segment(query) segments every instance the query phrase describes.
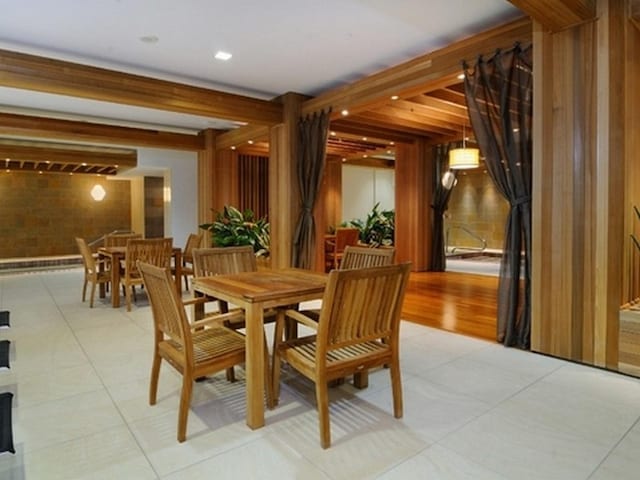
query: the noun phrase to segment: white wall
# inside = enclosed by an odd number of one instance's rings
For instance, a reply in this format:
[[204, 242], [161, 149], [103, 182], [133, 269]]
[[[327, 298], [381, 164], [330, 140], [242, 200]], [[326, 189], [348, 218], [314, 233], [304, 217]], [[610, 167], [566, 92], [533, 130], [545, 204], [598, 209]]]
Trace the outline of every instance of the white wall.
[[124, 176], [164, 176], [165, 191], [165, 236], [174, 238], [174, 246], [185, 246], [188, 234], [198, 232], [197, 211], [197, 152], [192, 152], [146, 148], [138, 148], [138, 165], [134, 170], [127, 172]]
[[357, 218], [364, 220], [375, 204], [380, 203], [379, 210], [395, 210], [395, 173], [393, 169], [378, 168], [347, 165], [342, 165], [342, 221], [347, 221]]

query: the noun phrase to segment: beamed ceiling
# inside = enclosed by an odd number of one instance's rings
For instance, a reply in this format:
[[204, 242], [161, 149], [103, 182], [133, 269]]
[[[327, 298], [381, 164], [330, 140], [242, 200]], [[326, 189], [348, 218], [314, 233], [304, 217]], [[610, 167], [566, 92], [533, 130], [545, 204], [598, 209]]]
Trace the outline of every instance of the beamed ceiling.
[[[491, 55], [498, 48], [507, 49], [517, 42], [531, 42], [532, 28], [531, 18], [524, 17], [470, 37], [348, 84], [322, 93], [303, 102], [301, 110], [303, 115], [331, 108], [331, 130], [327, 151], [330, 156], [354, 163], [391, 166], [396, 144], [421, 138], [433, 144], [461, 141], [463, 129], [469, 127], [462, 82], [459, 77], [463, 59], [473, 64], [479, 55]], [[269, 127], [281, 121], [283, 109], [277, 98], [271, 101], [92, 66], [0, 49], [0, 87], [67, 96], [174, 113], [222, 118], [243, 126], [217, 134], [216, 145], [219, 149], [232, 148], [242, 153], [268, 154]], [[117, 125], [89, 118], [82, 121], [61, 116], [5, 111], [0, 113], [0, 158], [8, 168], [21, 170], [113, 174], [120, 169], [135, 165], [133, 150], [104, 147], [110, 145], [167, 148], [197, 151], [205, 148], [203, 132], [184, 132]], [[514, 0], [510, 2], [550, 31], [557, 31], [595, 18], [595, 2], [590, 0]], [[640, 12], [639, 1], [633, 0], [631, 14], [637, 18]], [[348, 109], [349, 115], [340, 114]]]

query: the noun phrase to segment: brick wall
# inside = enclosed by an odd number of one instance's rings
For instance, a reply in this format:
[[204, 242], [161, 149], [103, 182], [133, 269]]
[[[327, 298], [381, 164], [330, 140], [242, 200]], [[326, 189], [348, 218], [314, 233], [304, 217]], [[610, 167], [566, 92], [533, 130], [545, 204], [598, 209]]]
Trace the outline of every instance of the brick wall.
[[[78, 253], [74, 238], [78, 236], [83, 237], [89, 242], [113, 230], [131, 228], [131, 200], [130, 183], [126, 181], [109, 181], [104, 178], [91, 175], [43, 174], [23, 172], [1, 172], [0, 180], [0, 258], [15, 258], [73, 254]], [[107, 192], [105, 199], [101, 202], [93, 201], [89, 191], [97, 183], [101, 184]]]

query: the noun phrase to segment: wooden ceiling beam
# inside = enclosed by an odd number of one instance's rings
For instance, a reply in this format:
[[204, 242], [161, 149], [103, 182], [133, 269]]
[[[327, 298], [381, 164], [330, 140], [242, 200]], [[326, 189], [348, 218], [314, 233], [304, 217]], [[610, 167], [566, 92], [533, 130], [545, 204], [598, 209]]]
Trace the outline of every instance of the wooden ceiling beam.
[[538, 22], [547, 29], [553, 32], [560, 31], [585, 22], [595, 20], [596, 16], [596, 0], [509, 0], [509, 2], [527, 14], [534, 20]]
[[162, 110], [258, 124], [272, 125], [282, 121], [282, 105], [274, 102], [168, 81], [69, 62], [5, 50], [0, 50], [0, 86], [90, 99]]
[[0, 135], [22, 136], [64, 140], [84, 141], [109, 144], [132, 145], [142, 147], [150, 147], [192, 151], [202, 150], [204, 146], [204, 139], [197, 135], [193, 135], [136, 128], [106, 125], [102, 124], [24, 115], [0, 113]]
[[483, 54], [492, 53], [497, 48], [511, 47], [516, 42], [529, 42], [532, 37], [532, 27], [530, 18], [523, 18], [460, 41], [448, 46], [370, 76], [346, 86], [329, 91], [303, 103], [302, 115], [315, 112], [331, 107], [336, 116], [345, 108], [353, 114], [369, 109], [375, 102], [386, 101], [394, 95], [398, 95], [402, 98], [411, 97], [435, 88], [441, 88], [443, 78], [450, 80], [461, 71], [461, 61], [472, 60]]
[[250, 141], [256, 142], [269, 140], [269, 127], [265, 126], [257, 126], [249, 125], [219, 134], [216, 138], [216, 149], [220, 150], [234, 147], [238, 148], [246, 144]]
[[331, 121], [330, 129], [338, 134], [346, 134], [357, 135], [363, 137], [370, 137], [387, 140], [391, 142], [412, 143], [415, 141], [415, 136], [408, 134], [404, 131], [400, 131], [391, 129], [387, 126], [373, 125], [365, 125], [355, 122], [348, 118]]

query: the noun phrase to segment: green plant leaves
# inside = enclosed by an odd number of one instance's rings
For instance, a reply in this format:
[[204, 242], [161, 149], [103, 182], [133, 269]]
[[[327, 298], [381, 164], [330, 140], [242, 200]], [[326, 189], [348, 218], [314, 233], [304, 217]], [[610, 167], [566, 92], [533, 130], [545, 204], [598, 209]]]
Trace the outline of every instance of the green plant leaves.
[[213, 223], [200, 225], [200, 228], [207, 230], [211, 233], [212, 241], [214, 246], [225, 247], [234, 246], [251, 245], [257, 256], [269, 256], [270, 237], [269, 224], [265, 218], [256, 220], [252, 210], [247, 209], [243, 212], [232, 206], [225, 205], [222, 212], [216, 212], [216, 219]]

